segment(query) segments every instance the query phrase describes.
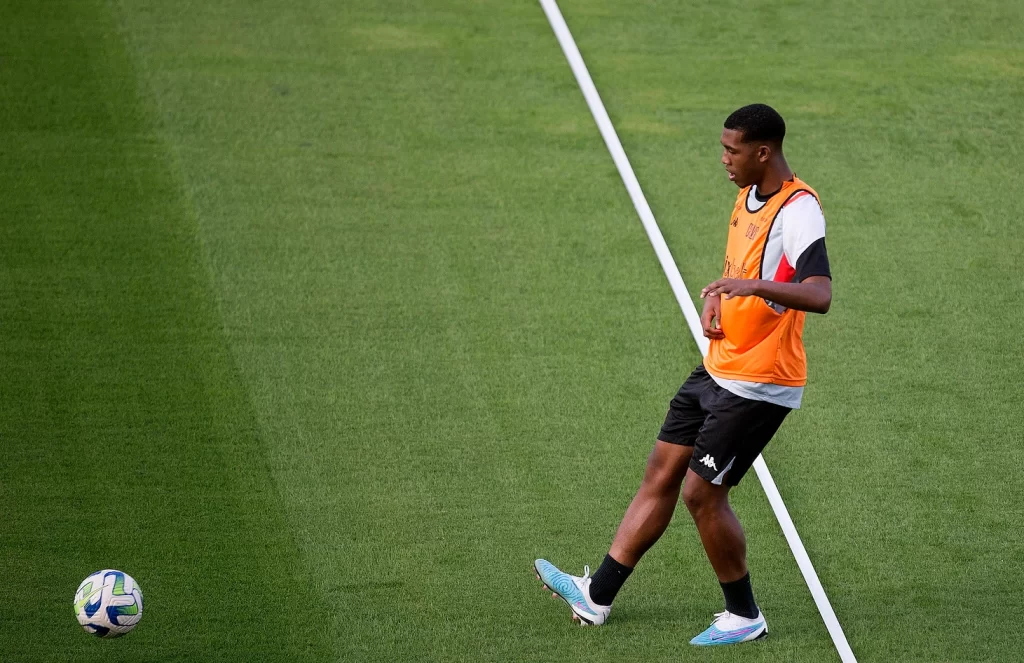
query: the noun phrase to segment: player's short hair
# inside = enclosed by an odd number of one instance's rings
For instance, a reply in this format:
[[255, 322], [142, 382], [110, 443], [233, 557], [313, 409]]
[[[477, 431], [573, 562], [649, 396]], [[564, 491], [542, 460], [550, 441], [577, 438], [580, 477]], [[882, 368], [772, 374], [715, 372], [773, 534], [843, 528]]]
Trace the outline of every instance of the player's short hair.
[[729, 115], [724, 124], [724, 128], [741, 131], [744, 142], [763, 141], [774, 142], [781, 145], [785, 135], [786, 129], [784, 120], [776, 110], [765, 104], [758, 103], [745, 106], [738, 109]]

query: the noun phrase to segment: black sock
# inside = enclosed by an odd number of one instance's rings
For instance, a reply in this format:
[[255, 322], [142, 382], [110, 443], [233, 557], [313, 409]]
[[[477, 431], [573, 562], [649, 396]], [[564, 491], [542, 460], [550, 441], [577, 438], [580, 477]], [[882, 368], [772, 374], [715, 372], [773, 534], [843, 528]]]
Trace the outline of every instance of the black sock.
[[592, 582], [589, 589], [591, 598], [596, 604], [603, 606], [610, 606], [618, 592], [631, 573], [633, 569], [621, 564], [610, 556], [606, 555], [601, 565], [592, 577]]
[[755, 602], [750, 581], [749, 571], [745, 576], [738, 580], [726, 583], [720, 583], [725, 599], [726, 611], [752, 620], [759, 614], [759, 610]]

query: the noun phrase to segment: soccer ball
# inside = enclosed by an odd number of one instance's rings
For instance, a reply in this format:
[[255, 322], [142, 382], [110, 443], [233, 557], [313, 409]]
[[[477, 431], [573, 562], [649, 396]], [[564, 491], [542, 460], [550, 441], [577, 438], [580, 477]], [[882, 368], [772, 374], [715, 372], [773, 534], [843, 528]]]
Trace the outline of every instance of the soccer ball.
[[99, 637], [108, 638], [118, 637], [130, 632], [141, 619], [143, 607], [143, 596], [140, 588], [132, 577], [120, 571], [108, 569], [96, 572], [87, 577], [78, 588], [74, 601], [74, 611], [78, 621], [86, 631]]

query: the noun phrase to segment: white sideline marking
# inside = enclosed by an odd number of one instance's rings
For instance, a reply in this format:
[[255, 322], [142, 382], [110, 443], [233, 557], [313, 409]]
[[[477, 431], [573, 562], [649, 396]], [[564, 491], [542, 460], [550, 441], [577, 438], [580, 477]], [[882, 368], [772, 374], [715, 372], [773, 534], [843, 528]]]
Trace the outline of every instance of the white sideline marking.
[[[709, 341], [704, 337], [699, 315], [686, 289], [680, 273], [660, 230], [579, 51], [555, 0], [539, 0], [571, 68], [645, 229], [699, 349], [703, 356], [707, 354]], [[857, 663], [834, 611], [816, 573], [775, 483], [762, 457], [758, 455], [753, 466], [782, 529], [840, 657], [844, 663]]]

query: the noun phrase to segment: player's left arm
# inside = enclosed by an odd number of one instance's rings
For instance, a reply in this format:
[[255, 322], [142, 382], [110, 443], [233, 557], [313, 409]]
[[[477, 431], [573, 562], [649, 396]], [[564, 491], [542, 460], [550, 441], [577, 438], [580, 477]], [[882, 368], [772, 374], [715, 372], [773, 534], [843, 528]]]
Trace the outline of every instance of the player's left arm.
[[720, 295], [727, 299], [738, 296], [758, 296], [787, 308], [823, 314], [829, 312], [832, 296], [831, 280], [828, 276], [817, 275], [806, 278], [798, 283], [779, 282], [760, 279], [747, 279], [725, 278], [712, 282], [702, 290], [701, 298], [712, 297]]

